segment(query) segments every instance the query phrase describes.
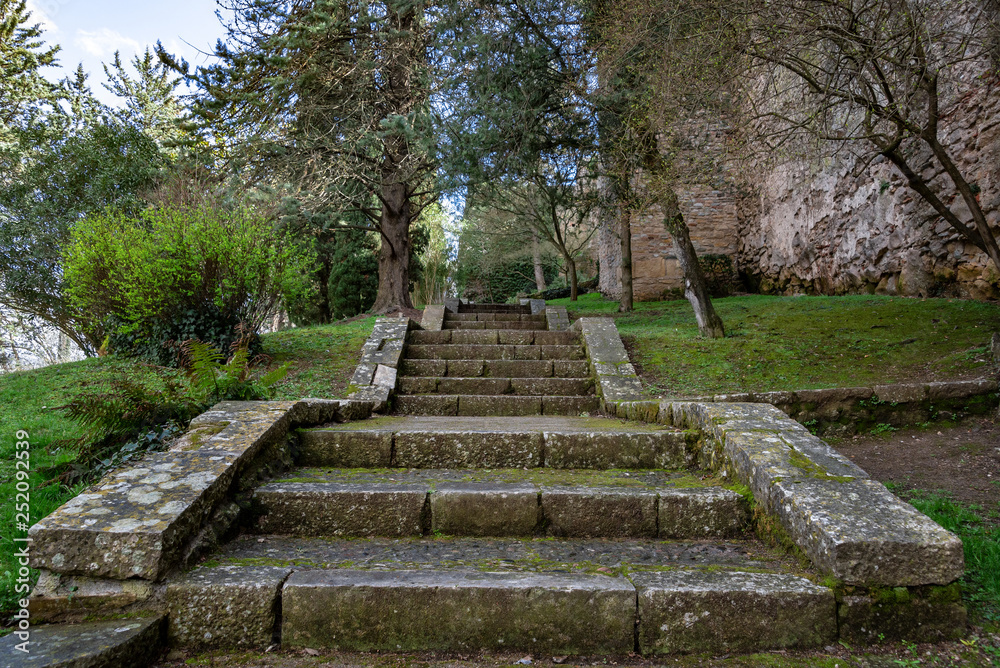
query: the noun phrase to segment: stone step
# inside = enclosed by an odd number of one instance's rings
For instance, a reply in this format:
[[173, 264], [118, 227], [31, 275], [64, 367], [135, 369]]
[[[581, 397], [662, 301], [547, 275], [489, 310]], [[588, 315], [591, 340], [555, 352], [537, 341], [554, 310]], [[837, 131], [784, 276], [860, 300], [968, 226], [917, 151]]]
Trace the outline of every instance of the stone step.
[[578, 416], [584, 414], [597, 414], [600, 409], [600, 399], [595, 396], [527, 396], [505, 395], [462, 395], [426, 394], [424, 395], [397, 395], [393, 401], [394, 414], [400, 415], [453, 416], [531, 416], [535, 415]]
[[476, 329], [469, 330], [459, 329], [432, 331], [414, 330], [409, 333], [408, 344], [421, 344], [440, 345], [444, 344], [529, 345], [579, 345], [581, 341], [578, 333], [570, 332], [539, 330]]
[[[280, 609], [281, 646], [371, 651], [454, 650], [515, 650], [550, 654], [723, 653], [823, 646], [836, 638], [836, 603], [833, 591], [792, 570], [797, 566], [756, 541], [540, 540], [436, 538], [357, 540], [248, 536], [231, 542], [206, 565], [166, 583], [172, 638], [182, 637], [173, 626], [175, 618], [182, 621], [183, 637], [228, 639], [236, 628], [265, 638]], [[206, 601], [226, 601], [207, 608]]]
[[588, 378], [592, 375], [587, 360], [402, 360], [399, 369], [401, 376], [456, 377], [545, 378]]
[[440, 470], [298, 469], [282, 479], [259, 488], [254, 495], [258, 532], [283, 535], [360, 537], [444, 534], [460, 536], [532, 536], [628, 538], [721, 538], [742, 536], [748, 524], [747, 503], [737, 492], [721, 487], [715, 479], [702, 480], [698, 473], [659, 471], [563, 471], [550, 469], [482, 471]]
[[444, 322], [517, 322], [546, 323], [546, 318], [545, 314], [515, 313], [480, 312], [478, 313], [450, 313], [446, 312], [444, 318]]
[[485, 418], [479, 417], [410, 417], [381, 418], [335, 424], [324, 428], [300, 430], [298, 464], [305, 466], [355, 467], [397, 467], [431, 469], [454, 468], [650, 469], [675, 469], [687, 467], [691, 461], [687, 445], [688, 434], [670, 427], [602, 418], [552, 417]]
[[443, 330], [491, 330], [495, 329], [504, 330], [524, 330], [547, 331], [547, 325], [541, 322], [485, 321], [449, 321], [445, 320], [442, 325]]
[[495, 304], [463, 304], [459, 306], [458, 313], [462, 314], [475, 313], [506, 313], [531, 314], [531, 305]]
[[583, 396], [593, 394], [594, 384], [591, 378], [518, 378], [474, 377], [470, 378], [452, 377], [411, 377], [403, 376], [399, 378], [398, 393], [402, 395], [431, 394], [508, 395]]
[[404, 351], [404, 359], [464, 360], [585, 360], [586, 356], [581, 346], [577, 345], [485, 345], [463, 344], [419, 345], [407, 345]]

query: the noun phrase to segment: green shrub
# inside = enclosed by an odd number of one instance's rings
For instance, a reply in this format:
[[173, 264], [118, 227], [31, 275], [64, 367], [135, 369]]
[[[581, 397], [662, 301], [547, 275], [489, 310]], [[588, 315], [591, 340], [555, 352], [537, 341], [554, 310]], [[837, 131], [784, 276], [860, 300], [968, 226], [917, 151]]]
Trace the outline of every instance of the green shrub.
[[107, 324], [111, 351], [142, 357], [159, 364], [178, 364], [178, 342], [198, 338], [226, 351], [237, 338], [236, 325], [254, 334], [282, 298], [293, 300], [306, 288], [306, 278], [315, 254], [294, 242], [289, 235], [276, 232], [266, 216], [249, 208], [224, 209], [201, 206], [152, 208], [135, 217], [113, 210], [85, 217], [74, 226], [63, 260], [64, 274], [73, 305], [95, 321]]

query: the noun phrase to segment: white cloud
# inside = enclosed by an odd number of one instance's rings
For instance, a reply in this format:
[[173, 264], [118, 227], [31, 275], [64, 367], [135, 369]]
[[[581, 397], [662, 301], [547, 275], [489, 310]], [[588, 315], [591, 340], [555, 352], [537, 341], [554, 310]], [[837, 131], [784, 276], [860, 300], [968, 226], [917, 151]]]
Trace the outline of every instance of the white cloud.
[[110, 57], [117, 50], [122, 51], [123, 60], [129, 61], [133, 55], [143, 50], [139, 42], [133, 39], [126, 37], [115, 31], [108, 28], [104, 28], [94, 31], [78, 30], [73, 43], [87, 53], [100, 58]]

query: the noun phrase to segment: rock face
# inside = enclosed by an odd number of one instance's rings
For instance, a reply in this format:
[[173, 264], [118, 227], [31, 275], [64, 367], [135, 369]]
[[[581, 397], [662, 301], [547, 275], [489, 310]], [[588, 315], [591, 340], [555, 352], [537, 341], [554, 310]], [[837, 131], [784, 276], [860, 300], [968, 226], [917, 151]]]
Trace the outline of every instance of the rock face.
[[[739, 267], [762, 292], [835, 294], [860, 292], [914, 296], [957, 296], [983, 299], [1000, 297], [1000, 272], [988, 262], [985, 254], [966, 242], [948, 224], [933, 216], [930, 206], [909, 189], [893, 165], [880, 159], [863, 169], [844, 152], [837, 156], [816, 156], [815, 161], [786, 165], [749, 177], [757, 192], [739, 203]], [[943, 116], [940, 135], [969, 182], [980, 188], [980, 202], [994, 230], [1000, 225], [1000, 99], [984, 84]], [[927, 176], [934, 174], [928, 155], [920, 154], [913, 164]], [[932, 186], [951, 182], [944, 176], [937, 176]], [[969, 217], [964, 205], [955, 206], [960, 216]], [[954, 198], [954, 191], [944, 190], [946, 204]]]

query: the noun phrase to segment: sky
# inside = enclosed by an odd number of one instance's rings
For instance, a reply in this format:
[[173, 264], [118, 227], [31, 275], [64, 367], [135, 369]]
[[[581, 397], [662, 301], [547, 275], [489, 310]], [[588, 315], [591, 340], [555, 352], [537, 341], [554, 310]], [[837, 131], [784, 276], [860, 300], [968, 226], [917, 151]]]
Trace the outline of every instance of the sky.
[[103, 102], [116, 105], [116, 98], [101, 85], [106, 79], [101, 63], [112, 62], [116, 50], [120, 50], [123, 63], [128, 61], [159, 40], [169, 52], [186, 59], [194, 65], [204, 64], [207, 58], [201, 53], [211, 51], [217, 39], [223, 36], [223, 27], [215, 14], [216, 0], [173, 0], [169, 2], [151, 2], [144, 0], [28, 0], [28, 7], [32, 14], [32, 22], [41, 23], [44, 31], [43, 38], [47, 44], [58, 44], [63, 48], [58, 55], [61, 67], [48, 69], [45, 73], [48, 79], [57, 80], [72, 73], [80, 62], [90, 75], [88, 82], [96, 96]]

